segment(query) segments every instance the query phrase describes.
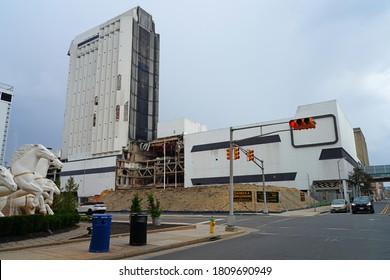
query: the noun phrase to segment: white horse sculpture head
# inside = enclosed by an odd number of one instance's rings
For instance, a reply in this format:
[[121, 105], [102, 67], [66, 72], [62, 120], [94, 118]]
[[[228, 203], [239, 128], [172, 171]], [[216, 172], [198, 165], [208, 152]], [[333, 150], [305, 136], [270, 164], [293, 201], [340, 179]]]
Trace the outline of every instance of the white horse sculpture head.
[[26, 144], [21, 147], [15, 151], [11, 160], [11, 166], [15, 164], [17, 162], [21, 160], [26, 157], [30, 157], [26, 160], [31, 160], [31, 156], [33, 156], [37, 158], [45, 158], [49, 160], [50, 161], [56, 159], [55, 155], [41, 144]]
[[58, 166], [62, 166], [56, 156], [50, 151], [41, 144], [26, 144], [21, 147], [15, 151], [11, 160], [11, 171], [14, 176], [14, 179], [21, 191], [18, 195], [29, 193], [34, 195], [34, 199], [33, 204], [35, 208], [39, 203], [40, 209], [44, 210], [45, 205], [42, 196], [41, 198], [43, 192], [42, 188], [36, 181], [37, 166], [41, 159], [46, 160], [44, 173], [45, 177], [50, 163], [52, 162]]
[[50, 160], [50, 165], [57, 169], [61, 169], [63, 167], [63, 163], [56, 157], [55, 156], [53, 160]]
[[14, 175], [14, 169], [18, 167], [26, 168], [31, 170], [28, 170], [34, 172], [36, 165], [40, 159], [46, 159], [49, 163], [49, 165], [53, 165], [55, 168], [59, 169], [63, 166], [61, 161], [49, 150], [40, 144], [26, 144], [15, 151], [11, 160], [11, 169]]
[[3, 196], [8, 195], [16, 191], [17, 189], [17, 184], [15, 183], [13, 175], [12, 175], [8, 169], [2, 166], [0, 166], [0, 196]]

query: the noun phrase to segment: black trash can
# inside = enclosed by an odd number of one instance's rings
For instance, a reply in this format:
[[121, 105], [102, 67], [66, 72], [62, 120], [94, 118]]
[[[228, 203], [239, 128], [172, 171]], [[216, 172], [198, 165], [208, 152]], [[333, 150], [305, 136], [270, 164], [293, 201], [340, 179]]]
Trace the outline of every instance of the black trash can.
[[148, 216], [145, 214], [141, 214], [137, 213], [139, 214], [131, 214], [130, 217], [130, 243], [128, 244], [135, 246], [139, 246], [146, 245], [147, 241], [147, 222]]
[[92, 235], [90, 243], [89, 252], [109, 252], [110, 237], [111, 227], [111, 222], [112, 216], [109, 214], [93, 214], [92, 219]]

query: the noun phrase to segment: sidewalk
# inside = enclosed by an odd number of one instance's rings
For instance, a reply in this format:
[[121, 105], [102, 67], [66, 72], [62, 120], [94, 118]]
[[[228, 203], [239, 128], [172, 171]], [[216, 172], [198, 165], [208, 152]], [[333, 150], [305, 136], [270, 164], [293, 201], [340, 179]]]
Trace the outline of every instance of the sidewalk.
[[[89, 251], [90, 237], [86, 238], [76, 238], [84, 235], [87, 231], [87, 224], [81, 223], [79, 228], [68, 232], [51, 236], [20, 241], [16, 242], [0, 243], [0, 260], [111, 260], [127, 258], [136, 256], [180, 247], [188, 245], [236, 236], [253, 231], [253, 229], [241, 227], [237, 227], [237, 231], [231, 232], [225, 231], [225, 225], [215, 225], [215, 234], [209, 234], [209, 224], [198, 224], [175, 228], [174, 230], [162, 231], [148, 232], [147, 237], [147, 244], [143, 246], [129, 246], [130, 239], [129, 234], [113, 235], [110, 238], [109, 252], [94, 253]], [[329, 212], [329, 206], [317, 207], [315, 212], [313, 208], [289, 211], [279, 214], [271, 214], [269, 215], [292, 216], [314, 216], [322, 213]]]
[[323, 206], [314, 208], [310, 208], [297, 210], [293, 210], [287, 211], [276, 215], [287, 216], [314, 216], [330, 212], [330, 205], [326, 206]]
[[90, 238], [72, 239], [78, 234], [85, 234], [87, 230], [78, 229], [71, 232], [50, 237], [33, 239], [24, 241], [0, 244], [0, 259], [3, 260], [110, 260], [121, 259], [155, 252], [218, 239], [231, 237], [237, 235], [242, 234], [247, 231], [241, 228], [234, 232], [229, 232], [225, 231], [225, 227], [221, 225], [215, 227], [215, 234], [209, 234], [209, 225], [201, 225], [197, 224], [178, 228], [172, 231], [166, 231], [147, 233], [147, 244], [143, 246], [129, 246], [130, 239], [129, 234], [118, 235], [110, 237], [109, 252], [103, 252], [97, 253], [89, 252]]

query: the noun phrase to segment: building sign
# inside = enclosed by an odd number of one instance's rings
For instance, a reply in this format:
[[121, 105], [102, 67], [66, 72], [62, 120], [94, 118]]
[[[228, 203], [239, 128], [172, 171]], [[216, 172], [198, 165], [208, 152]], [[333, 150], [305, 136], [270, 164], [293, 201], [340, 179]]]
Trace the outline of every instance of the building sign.
[[252, 202], [252, 191], [234, 191], [234, 195], [233, 198], [234, 202]]
[[[273, 191], [267, 191], [266, 194], [266, 199], [267, 203], [279, 203], [279, 192]], [[257, 191], [257, 202], [264, 202], [264, 196], [263, 191]]]

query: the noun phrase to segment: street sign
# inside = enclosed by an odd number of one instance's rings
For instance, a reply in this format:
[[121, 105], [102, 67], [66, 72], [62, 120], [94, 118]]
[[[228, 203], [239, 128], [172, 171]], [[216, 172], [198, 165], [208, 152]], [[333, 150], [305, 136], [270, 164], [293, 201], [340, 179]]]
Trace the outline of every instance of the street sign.
[[234, 202], [252, 202], [252, 191], [234, 191], [234, 195], [233, 198]]
[[[279, 192], [273, 191], [267, 191], [266, 194], [266, 199], [267, 203], [279, 203]], [[264, 202], [264, 196], [263, 191], [257, 191], [257, 202]]]

